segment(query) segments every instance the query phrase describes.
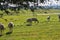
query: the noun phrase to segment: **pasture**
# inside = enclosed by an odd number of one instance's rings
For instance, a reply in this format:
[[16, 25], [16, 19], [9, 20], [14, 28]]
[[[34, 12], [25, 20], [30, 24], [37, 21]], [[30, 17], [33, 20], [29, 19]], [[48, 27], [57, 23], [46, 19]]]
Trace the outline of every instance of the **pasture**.
[[[14, 15], [5, 15], [2, 18], [0, 18], [0, 22], [2, 22], [4, 24], [5, 27], [5, 31], [3, 32], [3, 36], [0, 37], [0, 40], [60, 40], [60, 22], [59, 22], [58, 15], [57, 14], [53, 14], [54, 13], [54, 11], [53, 12], [51, 11], [50, 13], [48, 10], [46, 10], [48, 12], [48, 14], [44, 14], [44, 15], [42, 15], [43, 13], [40, 13], [43, 12], [42, 9], [41, 12], [39, 11], [39, 12], [35, 12], [37, 14], [38, 13], [40, 15], [34, 16], [35, 17], [39, 20], [39, 23], [37, 24], [36, 23], [32, 23], [32, 26], [26, 26], [27, 23], [26, 23], [27, 18], [32, 18], [33, 17], [32, 15], [32, 12], [29, 11], [29, 10], [26, 11], [26, 10], [23, 10], [23, 12], [22, 11], [19, 11], [20, 13], [18, 13], [18, 15], [16, 15], [16, 13]], [[14, 26], [13, 33], [9, 35], [6, 35], [6, 32], [8, 32], [9, 31], [7, 25], [11, 21], [16, 25]], [[46, 19], [49, 14], [51, 16], [51, 18], [49, 22], [47, 22], [47, 19]], [[57, 13], [57, 11], [55, 11], [55, 13]], [[59, 14], [60, 10], [58, 11]], [[5, 19], [7, 19], [7, 21]], [[44, 11], [45, 12], [45, 11]]]

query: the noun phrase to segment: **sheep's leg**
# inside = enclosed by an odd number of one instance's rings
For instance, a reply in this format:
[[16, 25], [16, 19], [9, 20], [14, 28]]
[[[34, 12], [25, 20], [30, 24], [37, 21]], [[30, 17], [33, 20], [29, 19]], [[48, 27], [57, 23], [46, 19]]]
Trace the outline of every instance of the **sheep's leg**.
[[48, 23], [50, 20], [51, 19], [47, 19]]
[[33, 22], [36, 23], [36, 21]]
[[2, 36], [2, 30], [0, 30], [0, 36]]
[[0, 36], [1, 34], [1, 29], [0, 31]]
[[39, 23], [39, 21], [36, 22]]
[[13, 28], [11, 28], [10, 27], [9, 32], [13, 32]]

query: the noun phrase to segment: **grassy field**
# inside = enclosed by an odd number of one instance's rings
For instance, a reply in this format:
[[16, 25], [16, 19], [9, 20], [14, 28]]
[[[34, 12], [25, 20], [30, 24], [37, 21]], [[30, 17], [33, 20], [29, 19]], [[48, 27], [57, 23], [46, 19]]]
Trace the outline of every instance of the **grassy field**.
[[[1, 21], [4, 25], [6, 29], [5, 30], [3, 34], [4, 35], [0, 37], [0, 40], [60, 40], [60, 23], [58, 19], [58, 16], [56, 14], [52, 15], [50, 15], [51, 17], [50, 22], [47, 22], [47, 19], [46, 19], [48, 15], [39, 15], [33, 17], [35, 17], [39, 20], [39, 23], [38, 24], [34, 23], [32, 23], [32, 26], [26, 26], [27, 23], [23, 23], [26, 22], [27, 18], [32, 18], [33, 16], [31, 14], [33, 13], [31, 12], [28, 10], [29, 11], [24, 10], [22, 11], [18, 11], [21, 12], [17, 15], [4, 15], [2, 20], [2, 18], [0, 18], [0, 23]], [[5, 35], [7, 34], [5, 33], [9, 31], [7, 25], [11, 20], [15, 25], [13, 31], [13, 33], [9, 35]], [[60, 12], [53, 12], [55, 11], [51, 12], [52, 11], [49, 12], [48, 10], [48, 13], [58, 13]], [[37, 15], [37, 13], [41, 13], [42, 14], [40, 11], [39, 12], [35, 12]], [[8, 21], [5, 21], [6, 18]], [[47, 11], [46, 9], [44, 12]], [[42, 9], [41, 11], [43, 12]], [[59, 9], [59, 11], [60, 11], [60, 10]], [[1, 13], [2, 13], [2, 12], [1, 11]]]

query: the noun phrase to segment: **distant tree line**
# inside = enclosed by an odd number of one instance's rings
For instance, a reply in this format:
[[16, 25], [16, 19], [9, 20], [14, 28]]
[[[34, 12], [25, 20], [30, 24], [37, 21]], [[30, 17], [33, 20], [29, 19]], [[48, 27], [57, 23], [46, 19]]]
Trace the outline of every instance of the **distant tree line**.
[[[20, 7], [25, 9], [31, 8], [29, 7], [29, 4], [28, 1], [30, 1], [30, 2], [37, 2], [37, 5], [38, 5], [38, 0], [0, 0], [0, 2], [8, 2], [6, 5], [2, 6], [0, 5], [1, 6], [0, 9], [5, 9], [7, 7], [8, 8], [8, 5], [10, 3], [19, 5], [21, 5], [17, 7], [12, 8], [15, 9], [18, 8], [19, 11]], [[40, 0], [41, 3], [43, 3], [44, 2], [44, 0]], [[7, 6], [5, 7], [5, 6]], [[25, 3], [24, 3], [25, 2]], [[5, 7], [5, 8], [4, 7]], [[33, 7], [32, 8], [33, 8]]]
[[[14, 3], [16, 3], [21, 2], [19, 3], [25, 2], [29, 2], [27, 1], [34, 2], [39, 0], [0, 0], [0, 2], [4, 1], [2, 2], [7, 1]], [[40, 0], [41, 3], [45, 2], [43, 1], [45, 0]]]

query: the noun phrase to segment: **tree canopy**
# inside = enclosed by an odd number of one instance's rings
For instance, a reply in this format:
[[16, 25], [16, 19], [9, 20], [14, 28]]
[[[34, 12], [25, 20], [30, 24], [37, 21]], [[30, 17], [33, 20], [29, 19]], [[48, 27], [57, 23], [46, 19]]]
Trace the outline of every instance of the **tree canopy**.
[[[14, 3], [20, 2], [24, 2], [25, 1], [25, 2], [29, 1], [34, 2], [39, 0], [1, 0], [0, 1], [0, 2], [3, 1], [10, 1]], [[45, 0], [40, 0], [41, 3], [45, 2], [43, 1]]]

